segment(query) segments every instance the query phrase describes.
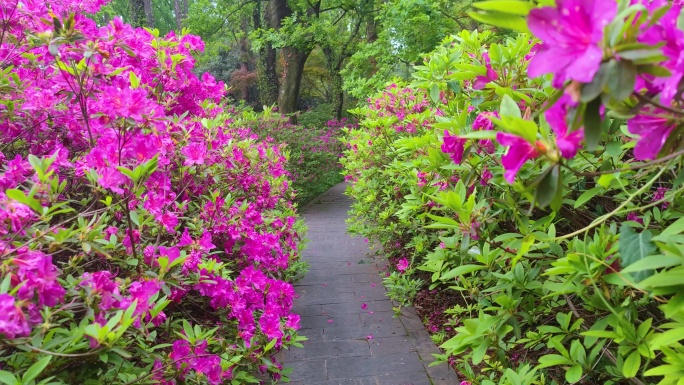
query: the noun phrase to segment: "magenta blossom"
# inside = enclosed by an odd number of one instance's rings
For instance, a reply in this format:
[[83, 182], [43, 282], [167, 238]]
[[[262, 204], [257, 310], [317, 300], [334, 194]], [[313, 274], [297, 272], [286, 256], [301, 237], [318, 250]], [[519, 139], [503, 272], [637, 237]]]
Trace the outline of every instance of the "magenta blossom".
[[489, 55], [487, 52], [482, 54], [485, 66], [487, 70], [486, 76], [478, 76], [473, 82], [472, 89], [477, 90], [481, 90], [485, 88], [486, 84], [494, 81], [498, 79], [498, 75], [493, 69], [490, 63], [491, 63]]
[[404, 257], [398, 262], [396, 266], [397, 270], [403, 273], [404, 272], [408, 269], [409, 265], [409, 261]]
[[[662, 45], [661, 49], [663, 54], [669, 58], [661, 64], [673, 74], [669, 77], [654, 77], [642, 74], [641, 77], [645, 77], [649, 81], [645, 82], [640, 78], [634, 90], [638, 91], [642, 88], [646, 87], [649, 91], [660, 92], [660, 102], [668, 105], [677, 94], [679, 84], [684, 75], [684, 32], [677, 27], [677, 22], [682, 11], [681, 5], [673, 3], [671, 8], [660, 18], [658, 22], [648, 26], [638, 37], [638, 41], [653, 46]], [[640, 3], [644, 5], [648, 8], [650, 13], [668, 4], [667, 0], [657, 0], [653, 1], [641, 0], [638, 1], [634, 0], [632, 2]]]
[[204, 164], [207, 149], [205, 143], [193, 142], [182, 149], [181, 152], [185, 157], [184, 165], [188, 166], [197, 164], [198, 165]]
[[25, 315], [21, 309], [15, 303], [15, 299], [13, 296], [6, 294], [0, 294], [0, 334], [6, 338], [13, 339], [16, 337], [30, 334], [30, 328]]
[[503, 146], [510, 147], [507, 152], [502, 158], [502, 163], [505, 170], [504, 177], [509, 183], [513, 183], [516, 175], [526, 161], [533, 159], [540, 155], [537, 148], [521, 137], [507, 133], [498, 132], [496, 139]]
[[591, 82], [599, 68], [603, 55], [600, 45], [604, 35], [604, 29], [616, 15], [617, 3], [612, 0], [601, 1], [587, 0], [556, 0], [557, 7], [545, 7], [532, 10], [528, 18], [528, 25], [533, 34], [542, 40], [542, 46], [529, 63], [528, 73], [530, 77], [537, 77], [543, 74], [554, 73], [554, 86], [559, 88], [568, 80], [573, 80], [585, 83]]
[[665, 111], [651, 106], [645, 106], [641, 113], [628, 121], [628, 129], [630, 133], [640, 135], [634, 150], [635, 159], [642, 160], [655, 159], [658, 155], [670, 135], [675, 128], [675, 125], [668, 116]]
[[449, 154], [451, 159], [457, 164], [461, 164], [464, 151], [464, 145], [467, 139], [463, 139], [457, 136], [451, 136], [446, 129], [444, 133], [443, 143], [441, 147], [442, 152]]
[[577, 153], [584, 138], [584, 130], [583, 128], [570, 132], [567, 122], [567, 118], [570, 110], [576, 106], [569, 95], [564, 95], [550, 108], [544, 113], [547, 121], [556, 135], [556, 144], [562, 156], [567, 159], [573, 158]]

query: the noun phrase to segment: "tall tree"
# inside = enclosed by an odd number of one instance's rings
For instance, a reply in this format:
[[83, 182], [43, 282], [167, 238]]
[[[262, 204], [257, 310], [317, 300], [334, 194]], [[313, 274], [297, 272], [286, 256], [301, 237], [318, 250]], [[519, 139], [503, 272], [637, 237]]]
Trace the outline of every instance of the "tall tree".
[[[292, 22], [293, 11], [287, 0], [269, 0], [267, 21], [269, 26], [284, 42], [281, 46], [281, 56], [283, 64], [283, 72], [278, 99], [278, 107], [282, 114], [290, 114], [296, 112], [303, 73], [306, 60], [314, 46], [312, 36], [295, 35], [294, 32], [301, 26]], [[307, 16], [300, 18], [302, 24], [308, 20], [317, 18], [320, 14], [321, 1], [308, 2], [302, 14]], [[282, 28], [285, 24], [289, 28]], [[297, 119], [292, 116], [292, 120]]]
[[183, 11], [183, 5], [181, 0], [174, 0], [174, 12], [176, 24], [176, 28], [177, 32], [182, 30], [184, 16]]
[[[277, 73], [277, 52], [270, 41], [264, 41], [258, 51], [258, 60], [257, 68], [259, 95], [261, 103], [268, 106], [275, 105], [278, 101], [279, 89], [279, 83]], [[261, 4], [259, 1], [253, 12], [253, 25], [255, 30], [262, 28], [262, 20], [264, 16], [261, 9]], [[269, 3], [264, 14], [268, 16], [270, 14]]]
[[154, 15], [153, 11], [152, 0], [130, 0], [129, 5], [129, 9], [130, 21], [131, 25], [138, 27], [143, 27], [154, 28]]

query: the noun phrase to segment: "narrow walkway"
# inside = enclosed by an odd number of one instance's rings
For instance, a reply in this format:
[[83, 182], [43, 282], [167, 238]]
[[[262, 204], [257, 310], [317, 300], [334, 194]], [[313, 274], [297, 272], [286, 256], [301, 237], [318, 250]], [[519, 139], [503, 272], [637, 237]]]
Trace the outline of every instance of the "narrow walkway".
[[343, 194], [345, 187], [343, 183], [335, 186], [306, 207], [304, 217], [309, 229], [310, 243], [302, 255], [312, 265], [308, 275], [295, 285], [299, 298], [295, 300], [294, 312], [302, 316], [300, 333], [310, 339], [304, 343], [304, 349], [293, 348], [281, 357], [287, 367], [292, 367], [291, 383], [298, 385], [447, 385], [458, 384], [455, 374], [445, 365], [428, 368], [429, 363], [433, 361], [432, 353], [439, 353], [413, 309], [404, 309], [403, 316], [395, 319], [391, 301], [387, 299], [379, 271], [384, 268], [383, 260], [370, 258], [368, 245], [362, 238], [353, 238], [346, 234], [346, 217], [351, 201]]

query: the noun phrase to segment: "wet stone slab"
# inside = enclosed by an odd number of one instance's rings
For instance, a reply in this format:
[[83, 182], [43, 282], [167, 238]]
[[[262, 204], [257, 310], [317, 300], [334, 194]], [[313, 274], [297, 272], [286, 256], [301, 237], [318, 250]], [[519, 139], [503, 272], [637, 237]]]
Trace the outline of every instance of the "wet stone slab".
[[303, 349], [294, 348], [278, 355], [285, 366], [293, 369], [290, 378], [292, 385], [436, 385], [459, 384], [455, 375], [447, 366], [427, 367], [432, 361], [432, 353], [440, 353], [432, 342], [415, 312], [405, 308], [400, 317], [395, 317], [394, 304], [386, 297], [381, 272], [387, 264], [382, 259], [374, 257], [364, 239], [346, 234], [346, 219], [351, 200], [343, 195], [345, 184], [338, 184], [304, 208], [304, 217], [309, 227], [308, 237], [310, 241], [302, 256], [312, 266], [307, 276], [295, 284], [297, 295], [293, 311], [302, 317], [300, 334], [307, 337]]

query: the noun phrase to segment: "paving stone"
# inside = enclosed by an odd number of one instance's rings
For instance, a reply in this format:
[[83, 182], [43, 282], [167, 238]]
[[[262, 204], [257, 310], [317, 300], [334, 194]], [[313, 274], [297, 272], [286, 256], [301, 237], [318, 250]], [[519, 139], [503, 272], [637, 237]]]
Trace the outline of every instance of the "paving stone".
[[304, 360], [299, 360], [295, 362], [288, 362], [287, 367], [291, 367], [293, 369], [289, 377], [292, 381], [306, 381], [305, 384], [317, 384], [324, 380], [327, 380], [326, 358], [321, 358], [320, 359]]
[[359, 327], [363, 326], [362, 322], [358, 314], [350, 314], [327, 315], [313, 316], [302, 316], [300, 324], [302, 328], [316, 328], [320, 329], [342, 327]]
[[295, 362], [299, 360], [312, 359], [331, 357], [358, 356], [371, 356], [371, 351], [367, 340], [348, 340], [346, 341], [325, 342], [323, 341], [313, 342], [306, 345], [305, 348], [294, 348], [289, 351], [285, 360], [286, 367], [289, 362]]
[[425, 370], [418, 355], [414, 353], [396, 353], [383, 355], [367, 357], [343, 357], [331, 358], [327, 360], [327, 365], [328, 375], [330, 379], [341, 378], [349, 378], [350, 373], [359, 377], [384, 375], [406, 373], [412, 373]]
[[428, 364], [433, 361], [432, 354], [439, 352], [430, 339], [415, 311], [404, 307], [402, 317], [394, 317], [393, 303], [386, 296], [380, 272], [388, 265], [386, 259], [373, 257], [379, 254], [375, 245], [369, 245], [362, 237], [346, 235], [346, 219], [351, 200], [343, 195], [347, 185], [340, 183], [301, 209], [309, 229], [307, 236], [310, 241], [301, 256], [311, 264], [307, 276], [294, 285], [298, 295], [295, 299], [293, 311], [302, 317], [299, 334], [309, 339], [303, 342], [304, 349], [294, 348], [278, 354], [278, 359], [293, 370], [290, 376], [292, 385], [444, 385], [459, 384], [455, 375], [446, 365], [429, 368]]

